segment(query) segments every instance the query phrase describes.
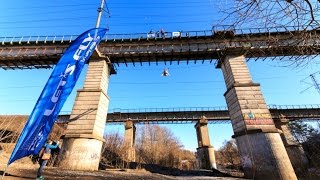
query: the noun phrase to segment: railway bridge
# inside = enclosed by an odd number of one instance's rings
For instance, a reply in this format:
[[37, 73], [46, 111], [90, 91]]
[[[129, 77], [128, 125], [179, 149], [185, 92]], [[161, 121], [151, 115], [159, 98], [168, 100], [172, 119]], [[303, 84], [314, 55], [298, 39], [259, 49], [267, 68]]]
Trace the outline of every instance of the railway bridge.
[[[189, 63], [217, 62], [216, 67], [221, 69], [226, 83], [227, 90], [224, 94], [226, 100], [235, 138], [240, 151], [241, 161], [246, 177], [250, 178], [254, 177], [258, 179], [297, 179], [287, 152], [261, 92], [259, 83], [253, 82], [246, 64], [246, 58], [254, 58], [258, 59], [270, 57], [301, 56], [311, 56], [319, 54], [320, 31], [316, 29], [310, 29], [298, 30], [292, 26], [285, 28], [261, 29], [248, 29], [218, 28], [207, 31], [201, 31], [166, 33], [164, 37], [157, 37], [146, 33], [115, 35], [108, 35], [96, 50], [89, 63], [86, 79], [82, 88], [78, 92], [70, 118], [75, 120], [69, 123], [63, 145], [64, 158], [60, 163], [61, 168], [77, 170], [94, 170], [98, 169], [99, 157], [92, 159], [95, 154], [99, 154], [102, 146], [104, 125], [107, 114], [105, 110], [110, 102], [107, 92], [110, 74], [116, 74], [116, 67], [122, 64], [142, 65], [161, 62], [170, 64], [185, 61]], [[47, 37], [38, 36], [34, 37], [0, 37], [0, 67], [4, 69], [49, 68], [56, 64], [59, 58], [76, 36], [61, 36]], [[208, 159], [213, 147], [205, 146], [198, 150], [198, 155]], [[293, 153], [301, 153], [301, 147], [296, 146], [289, 151]], [[255, 121], [252, 117], [263, 114], [263, 118]], [[95, 109], [85, 116], [79, 116], [90, 109]], [[200, 130], [205, 121], [204, 119], [199, 125]], [[301, 168], [295, 167], [296, 173]]]
[[[210, 143], [208, 123], [231, 123], [229, 113], [226, 107], [191, 107], [187, 108], [163, 108], [129, 109], [115, 109], [107, 114], [106, 124], [124, 124], [125, 131], [124, 138], [124, 144], [127, 150], [126, 153], [126, 160], [129, 162], [135, 162], [135, 138], [136, 124], [181, 124], [190, 123], [195, 124], [198, 146], [197, 150], [200, 151], [204, 149], [208, 150], [208, 151], [205, 157], [199, 157], [199, 164], [201, 168], [208, 169], [213, 167], [216, 168], [216, 164], [213, 145]], [[284, 144], [286, 149], [289, 153], [298, 146], [298, 143], [295, 141], [288, 125], [289, 122], [299, 120], [313, 122], [318, 122], [320, 119], [320, 105], [284, 105], [280, 106], [270, 105], [268, 107], [276, 127], [281, 136], [282, 141]], [[289, 154], [289, 158], [294, 165], [297, 166], [301, 163], [301, 159], [297, 159], [295, 154]], [[72, 121], [68, 115], [60, 115], [57, 122], [65, 122]], [[255, 114], [255, 116], [250, 118], [253, 121], [259, 121], [263, 120], [266, 114]], [[243, 114], [244, 117], [249, 117], [249, 114]], [[308, 161], [305, 158], [304, 161]]]

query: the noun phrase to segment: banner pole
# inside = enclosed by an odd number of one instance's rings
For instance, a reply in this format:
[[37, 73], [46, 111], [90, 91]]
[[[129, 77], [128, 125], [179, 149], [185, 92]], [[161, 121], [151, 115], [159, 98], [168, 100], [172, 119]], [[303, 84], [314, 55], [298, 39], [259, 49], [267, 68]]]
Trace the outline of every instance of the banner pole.
[[8, 167], [8, 165], [6, 165], [6, 166], [3, 173], [1, 180], [3, 180], [5, 176], [6, 171]]
[[96, 28], [99, 28], [100, 24], [101, 17], [103, 9], [104, 3], [105, 0], [101, 0], [101, 3], [99, 8], [98, 9], [98, 15], [96, 23]]

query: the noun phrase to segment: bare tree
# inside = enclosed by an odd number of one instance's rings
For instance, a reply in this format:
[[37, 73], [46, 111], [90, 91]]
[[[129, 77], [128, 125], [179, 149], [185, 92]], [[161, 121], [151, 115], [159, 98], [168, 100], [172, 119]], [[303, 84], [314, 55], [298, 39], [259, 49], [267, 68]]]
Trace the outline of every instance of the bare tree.
[[[0, 115], [0, 142], [9, 143], [16, 143], [17, 140], [23, 129], [28, 118], [28, 116], [18, 115]], [[63, 135], [67, 125], [66, 123], [55, 123], [48, 137], [49, 139], [57, 141]]]
[[253, 25], [257, 27], [287, 26], [295, 26], [304, 29], [312, 25], [315, 26], [319, 26], [319, 17], [318, 19], [320, 0], [228, 0], [223, 11], [226, 15], [225, 20], [231, 22], [235, 25], [240, 26], [251, 26]]
[[[290, 67], [304, 67], [314, 62], [315, 58], [319, 54], [318, 31], [320, 27], [319, 19], [320, 7], [320, 0], [226, 0], [224, 1], [219, 1], [221, 7], [220, 8], [224, 15], [221, 21], [213, 25], [214, 32], [231, 32], [234, 34], [261, 33], [266, 33], [269, 35], [265, 41], [268, 50], [265, 57], [277, 58], [282, 61], [281, 66]], [[278, 52], [277, 56], [272, 56], [273, 52]], [[285, 46], [290, 47], [290, 49], [282, 48]], [[248, 52], [244, 51], [243, 55], [247, 55]], [[282, 53], [284, 54], [282, 56], [278, 55]], [[256, 48], [252, 44], [251, 47]]]
[[188, 168], [193, 167], [193, 165], [188, 165], [195, 163], [195, 155], [189, 151], [188, 152], [184, 150], [180, 142], [169, 129], [156, 125], [146, 125], [143, 127], [137, 129], [139, 133], [136, 140], [137, 158], [140, 163], [153, 164], [157, 164], [163, 166], [169, 167], [182, 168], [181, 163], [184, 162]]
[[123, 137], [119, 135], [118, 131], [117, 133], [114, 133], [108, 134], [104, 137], [106, 141], [105, 142], [103, 145], [102, 149], [101, 158], [100, 162], [107, 167], [111, 167], [124, 168], [124, 160], [123, 158], [125, 154], [125, 151], [123, 147]]
[[240, 165], [240, 158], [237, 147], [234, 139], [228, 141], [224, 141], [223, 145], [217, 152], [217, 159], [218, 163], [226, 167], [230, 167], [232, 168], [239, 167]]
[[290, 131], [291, 129], [292, 134], [299, 144], [301, 144], [305, 142], [311, 137], [315, 134], [316, 134], [316, 130], [311, 126], [307, 124], [300, 120], [298, 120], [289, 123]]
[[318, 172], [320, 169], [320, 140], [319, 123], [317, 128], [315, 128], [308, 123], [301, 121], [294, 121], [289, 123], [289, 126], [292, 133], [297, 142], [302, 145], [304, 152], [308, 158], [309, 166], [316, 170], [316, 172], [310, 171], [307, 172], [309, 173], [304, 175], [309, 179], [319, 179], [320, 177], [320, 176]]
[[26, 117], [22, 116], [10, 115], [12, 116], [1, 115], [0, 118], [0, 142], [10, 143], [14, 143], [21, 132], [26, 120]]

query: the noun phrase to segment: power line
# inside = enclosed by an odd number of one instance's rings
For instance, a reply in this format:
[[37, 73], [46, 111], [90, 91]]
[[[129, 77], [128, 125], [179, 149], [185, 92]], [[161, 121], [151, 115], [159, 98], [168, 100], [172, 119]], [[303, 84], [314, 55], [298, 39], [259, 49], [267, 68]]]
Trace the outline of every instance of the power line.
[[[113, 19], [118, 18], [128, 19], [131, 18], [141, 17], [145, 18], [146, 17], [173, 17], [171, 16], [178, 17], [189, 17], [204, 16], [208, 15], [215, 16], [213, 15], [215, 14], [207, 12], [209, 13], [199, 13], [195, 14], [193, 13], [173, 14], [130, 14], [126, 13], [127, 17], [122, 14], [113, 14], [112, 17]], [[48, 15], [51, 14], [56, 16], [58, 12], [66, 12], [64, 9], [63, 11], [49, 11], [41, 13], [30, 13], [14, 15], [10, 16], [1, 16], [0, 18], [6, 18], [6, 19], [10, 18], [19, 17], [23, 16], [24, 17], [28, 15], [39, 15], [44, 14]], [[68, 12], [72, 12], [82, 10], [88, 10], [86, 9], [72, 9], [74, 10], [66, 11]]]
[[[56, 13], [65, 12], [63, 13], [71, 12], [75, 12], [73, 11], [80, 12], [83, 10], [87, 10], [91, 8], [85, 7], [87, 8], [82, 8], [76, 9], [78, 8], [67, 9], [69, 10], [56, 9], [52, 11], [47, 11], [39, 13], [40, 12], [34, 13], [34, 10], [32, 13], [18, 14], [17, 14], [13, 16], [1, 16], [1, 18], [19, 17], [27, 15], [32, 15], [47, 14], [51, 14], [51, 13], [56, 15]], [[139, 11], [130, 11], [133, 12], [140, 12], [140, 9], [157, 9], [162, 10], [165, 8], [172, 8], [174, 9], [186, 7], [190, 8], [194, 8], [194, 6], [177, 6], [159, 7], [155, 6], [147, 7], [138, 6], [126, 7], [110, 7], [109, 5], [109, 9], [128, 9], [132, 8], [135, 9], [139, 9]], [[42, 9], [45, 7], [42, 7], [38, 9]], [[197, 8], [201, 7], [202, 6], [197, 6]], [[207, 7], [205, 4], [203, 7]], [[92, 9], [93, 10], [95, 10], [93, 6]], [[60, 6], [63, 7], [65, 6]], [[78, 6], [81, 7], [83, 6]], [[97, 6], [96, 4], [95, 6]], [[25, 7], [24, 9], [26, 9]]]
[[[84, 19], [91, 19], [94, 17], [83, 16], [81, 17], [76, 17], [64, 18], [66, 17], [57, 18], [49, 19], [51, 18], [41, 19], [28, 20], [18, 21], [8, 21], [0, 22], [0, 24], [10, 24], [23, 23], [30, 22], [34, 23], [39, 22], [58, 21], [63, 20], [63, 21], [70, 20], [77, 21], [81, 21]], [[128, 20], [129, 18], [138, 17], [146, 17], [151, 15], [139, 15], [137, 16], [111, 16], [113, 17], [109, 20], [120, 19], [124, 19]], [[200, 14], [192, 15], [185, 15], [179, 14], [181, 15], [175, 15], [175, 17], [202, 17], [205, 15], [198, 15]], [[163, 18], [170, 17], [173, 15], [168, 15], [160, 16], [160, 15], [156, 17]], [[105, 17], [107, 17], [106, 14]], [[119, 22], [118, 20], [117, 22]], [[134, 24], [136, 24], [135, 22]]]
[[[174, 2], [147, 2], [149, 3], [144, 3], [142, 4], [153, 5], [161, 5], [165, 4], [170, 5], [176, 4], [180, 5], [182, 3]], [[189, 1], [184, 1], [183, 4], [197, 4], [197, 5], [202, 3], [207, 4], [209, 3], [205, 2], [191, 1], [187, 2]], [[110, 3], [108, 4], [113, 4], [118, 5], [129, 4], [127, 3]], [[135, 5], [139, 5], [137, 2]]]
[[[111, 26], [116, 27], [120, 27], [132, 25], [144, 25], [151, 24], [155, 25], [172, 24], [178, 24], [195, 23], [199, 23], [208, 22], [209, 20], [207, 21], [185, 21], [167, 22], [149, 23], [130, 23], [116, 24]], [[0, 27], [3, 29], [21, 28], [28, 28], [32, 29], [47, 28], [58, 27], [62, 27], [66, 28], [66, 26], [64, 25], [59, 26], [57, 25], [52, 25], [50, 26], [36, 26], [38, 27], [32, 26], [27, 26], [5, 27]], [[74, 27], [85, 27], [85, 26], [77, 24], [76, 25], [72, 25], [68, 24], [69, 27], [67, 28]], [[109, 23], [111, 24], [111, 22]]]
[[310, 75], [310, 76], [312, 80], [315, 87], [319, 94], [320, 96], [320, 86], [318, 82], [315, 77], [315, 74], [320, 72], [317, 72]]
[[[179, 82], [169, 82], [171, 83], [163, 82], [130, 82], [110, 82], [110, 84], [115, 84], [132, 85], [145, 85], [143, 84], [150, 85], [159, 85], [176, 84], [192, 84], [207, 83], [211, 83], [224, 82], [222, 81], [181, 81]], [[0, 90], [13, 89], [18, 89], [35, 88], [44, 87], [42, 86], [10, 86], [8, 87], [4, 87], [0, 88]]]
[[[83, 21], [83, 19], [92, 19], [92, 17], [85, 16], [87, 17], [81, 17], [65, 18], [47, 19], [34, 20], [18, 21], [14, 21], [0, 22], [0, 24], [11, 24], [28, 23], [35, 23], [53, 21], [59, 21], [63, 20], [63, 23], [66, 23], [65, 19], [66, 20], [72, 20], [72, 22], [79, 21]], [[161, 22], [156, 22], [150, 23], [146, 22], [142, 23], [139, 21], [140, 22], [136, 22], [130, 21], [130, 23], [121, 23], [121, 21], [117, 21], [115, 22], [120, 24], [115, 24], [115, 26], [132, 25], [138, 25], [155, 24], [175, 24], [192, 23], [198, 23], [212, 21], [208, 20], [195, 20], [193, 21], [183, 21], [167, 22], [169, 21]], [[103, 17], [107, 18], [109, 17], [105, 16]], [[111, 20], [112, 19], [108, 20], [111, 21]], [[113, 20], [115, 19], [114, 17]]]
[[[319, 71], [311, 74], [307, 77], [301, 80], [300, 82], [310, 85], [310, 86], [300, 92], [300, 93], [304, 93], [305, 92], [313, 87], [315, 87], [319, 94], [320, 94], [320, 86], [318, 82], [315, 77], [316, 76], [314, 75], [319, 73]], [[309, 79], [310, 76], [312, 82], [311, 83], [306, 81], [308, 79]]]
[[130, 14], [132, 15], [128, 14], [126, 15], [128, 16], [121, 15], [117, 15], [117, 14], [112, 16], [113, 18], [118, 17], [126, 18], [139, 17], [173, 17], [171, 16], [178, 17], [186, 17], [203, 16], [210, 15], [214, 16], [214, 14], [210, 13], [201, 13], [193, 14], [195, 13], [189, 14], [185, 13], [183, 14], [161, 14], [163, 15], [157, 14]]
[[[179, 97], [213, 97], [213, 95], [219, 95], [214, 93], [213, 93], [211, 94], [200, 94], [202, 95], [196, 94], [189, 94], [191, 95], [186, 94], [167, 96], [169, 95], [152, 95], [134, 96], [113, 96], [110, 98], [115, 99], [125, 99], [130, 100], [138, 98], [162, 98]], [[0, 101], [7, 103], [18, 102], [34, 102], [36, 101], [36, 97], [35, 99], [4, 99]], [[221, 95], [223, 94], [218, 94]]]
[[23, 10], [28, 9], [43, 9], [45, 7], [47, 9], [49, 9], [53, 7], [75, 7], [86, 6], [90, 5], [89, 6], [93, 5], [96, 6], [99, 4], [66, 4], [64, 5], [55, 5], [49, 6], [47, 5], [43, 6], [45, 5], [41, 6], [36, 6], [20, 7], [7, 7], [4, 9], [9, 10], [16, 10], [25, 9]]
[[[88, 10], [88, 8], [83, 8], [79, 9], [71, 9], [67, 11], [65, 10], [61, 10], [49, 11], [38, 13], [33, 13], [35, 12], [22, 14], [17, 14], [13, 16], [1, 16], [0, 18], [4, 18], [8, 19], [6, 18], [19, 17], [25, 17], [29, 15], [38, 15], [36, 16], [43, 15], [49, 15], [47, 14], [57, 15], [57, 13], [70, 13], [74, 14], [74, 12], [81, 12], [83, 10]], [[91, 10], [95, 10], [97, 9], [93, 9]]]
[[[144, 98], [163, 98], [180, 97], [215, 97], [215, 95], [223, 95], [221, 94], [214, 93], [210, 94], [189, 94], [191, 95], [186, 94], [174, 95], [170, 96], [166, 95], [152, 95], [134, 96], [112, 96], [111, 99], [125, 99], [130, 101], [137, 98], [139, 99]], [[0, 101], [7, 103], [20, 102], [34, 102], [38, 99], [34, 98], [36, 99], [4, 99]]]
[[18, 21], [14, 21], [0, 22], [0, 24], [9, 24], [24, 23], [30, 22], [34, 23], [41, 22], [56, 21], [65, 20], [63, 21], [68, 20], [74, 20], [72, 21], [77, 20], [82, 21], [84, 19], [92, 19], [92, 17], [84, 16], [82, 17], [78, 17], [68, 18], [64, 18], [48, 19], [44, 19], [30, 20]]
[[12, 87], [8, 86], [10, 87], [4, 87], [0, 88], [0, 90], [3, 89], [1, 90], [6, 89], [14, 89], [27, 88], [32, 88], [45, 87], [43, 86], [10, 86]]
[[[139, 9], [163, 9], [161, 10], [165, 9], [169, 9], [184, 8], [192, 8], [196, 7], [193, 5], [187, 6], [189, 5], [182, 5], [178, 6], [110, 6], [111, 9], [132, 9], [130, 8]], [[197, 5], [197, 8], [206, 8], [208, 7], [205, 3], [202, 7], [202, 5]]]
[[[110, 7], [110, 5], [130, 5], [128, 6], [113, 6], [117, 8], [122, 8], [122, 7], [126, 8], [131, 7], [148, 7], [148, 5], [152, 6], [157, 5], [170, 5], [171, 7], [183, 7], [187, 4], [196, 4], [197, 6], [201, 4], [206, 5], [208, 5], [208, 3], [204, 2], [183, 2], [183, 5], [181, 6], [181, 3], [176, 3], [172, 2], [168, 3], [160, 3], [156, 2], [156, 3], [151, 2], [148, 3], [139, 4], [137, 3], [133, 4], [123, 3], [108, 3]], [[44, 7], [47, 9], [56, 7], [60, 8], [59, 7], [63, 8], [64, 7], [72, 7], [91, 6], [98, 6], [98, 4], [91, 4], [85, 3], [87, 4], [82, 4], [76, 3], [78, 4], [73, 4], [55, 5], [36, 6], [20, 7], [5, 7], [6, 10], [10, 10], [31, 9], [43, 9]], [[178, 6], [171, 6], [173, 5], [180, 5]], [[161, 7], [157, 6], [159, 7], [157, 8], [163, 8]], [[189, 7], [193, 7], [195, 6], [191, 6]], [[134, 6], [129, 6], [132, 5]]]
[[178, 84], [196, 84], [207, 83], [211, 83], [224, 82], [222, 81], [188, 81], [190, 82], [187, 81], [183, 82], [169, 82], [171, 83], [165, 82], [138, 82], [139, 83], [131, 82], [110, 82], [110, 84], [114, 84], [131, 85], [161, 85]]
[[65, 26], [67, 25], [59, 25], [43, 26], [22, 26], [6, 27], [1, 27], [1, 29], [8, 29], [19, 28], [32, 29], [36, 29], [51, 28], [65, 28], [80, 27], [87, 27], [90, 25], [84, 26], [82, 23], [81, 25], [77, 24], [68, 24], [68, 27]]
[[[67, 11], [65, 10], [56, 9], [53, 11], [47, 11], [39, 13], [40, 12], [34, 13], [34, 10], [32, 13], [16, 14], [13, 16], [4, 16], [0, 17], [1, 18], [6, 18], [19, 17], [29, 15], [35, 15], [44, 14], [49, 15], [47, 14], [52, 14], [56, 15], [56, 14], [61, 12], [65, 13], [77, 11], [75, 12], [81, 12], [82, 10], [86, 10], [91, 9], [87, 7], [85, 8], [78, 8], [80, 9], [75, 8], [70, 9], [70, 7]], [[126, 9], [130, 8], [139, 9], [144, 8], [149, 9], [147, 8], [154, 9], [159, 9], [163, 10], [165, 8], [175, 8], [173, 9], [187, 7], [194, 8], [194, 6], [171, 6], [165, 7], [153, 6], [149, 7], [137, 6], [132, 6], [130, 7], [111, 7], [111, 9]], [[160, 14], [154, 14], [161, 17], [168, 16], [166, 17], [170, 17], [172, 16], [171, 14], [165, 15], [167, 14], [158, 15]], [[43, 9], [43, 7], [38, 6], [36, 7], [31, 7], [27, 8], [28, 9], [36, 8]], [[65, 7], [72, 6], [74, 7], [74, 5], [67, 5], [65, 6], [51, 6], [54, 7]], [[79, 5], [75, 5], [75, 7], [83, 7]], [[197, 9], [198, 8], [202, 6], [197, 5]], [[6, 10], [10, 10], [10, 8], [6, 8]], [[97, 6], [98, 5], [92, 4], [89, 5], [93, 5]], [[203, 7], [207, 7], [205, 4]], [[151, 15], [143, 15], [145, 16], [149, 16]], [[22, 9], [27, 9], [25, 7]], [[92, 10], [94, 9], [92, 6]], [[212, 14], [210, 13], [210, 15], [214, 15]], [[140, 12], [140, 11], [141, 10], [137, 11]], [[154, 16], [155, 15], [153, 15], [150, 16]], [[47, 10], [47, 7], [46, 8]]]
[[[210, 83], [220, 83], [225, 82], [222, 80], [210, 80], [206, 81], [185, 81], [167, 82], [140, 82], [124, 81], [112, 82], [111, 80], [109, 84], [126, 85], [164, 85], [181, 84], [193, 84]], [[6, 87], [1, 87], [0, 90], [13, 89], [18, 89], [35, 88], [44, 87], [42, 86], [10, 86]], [[277, 76], [273, 77], [267, 77], [257, 78], [258, 80], [269, 79], [271, 80], [285, 77], [287, 76]]]

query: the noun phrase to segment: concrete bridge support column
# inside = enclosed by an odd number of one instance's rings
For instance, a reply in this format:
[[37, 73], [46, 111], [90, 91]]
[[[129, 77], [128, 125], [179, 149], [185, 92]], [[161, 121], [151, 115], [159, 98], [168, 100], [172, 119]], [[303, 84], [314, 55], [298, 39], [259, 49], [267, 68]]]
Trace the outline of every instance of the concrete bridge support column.
[[75, 102], [72, 111], [66, 132], [60, 157], [59, 167], [63, 169], [74, 170], [98, 170], [102, 145], [104, 141], [103, 137], [108, 106], [109, 102], [109, 98], [106, 93], [107, 91], [110, 73], [110, 68], [104, 59], [92, 59], [89, 63], [86, 78], [83, 89], [78, 90]]
[[126, 155], [125, 160], [128, 162], [135, 162], [135, 146], [134, 148], [135, 140], [135, 136], [136, 128], [133, 122], [134, 121], [129, 120], [125, 122], [125, 130], [124, 143], [124, 147], [126, 150]]
[[293, 180], [297, 179], [289, 158], [277, 129], [275, 126], [270, 113], [267, 107], [260, 89], [260, 85], [256, 83], [253, 83], [244, 56], [227, 56], [221, 60], [221, 67], [226, 84], [227, 90], [224, 95], [226, 99], [234, 133], [241, 158], [241, 162], [244, 169], [245, 176], [248, 178], [257, 179], [272, 179]]
[[212, 169], [212, 168], [216, 169], [216, 164], [214, 150], [213, 146], [210, 143], [208, 128], [207, 123], [208, 125], [208, 120], [204, 117], [202, 117], [196, 124], [195, 126], [197, 135], [198, 145], [197, 152], [197, 156], [199, 164], [199, 167], [202, 169]]
[[299, 144], [295, 139], [292, 134], [288, 125], [289, 121], [289, 120], [284, 117], [281, 117], [279, 121], [275, 121], [275, 124], [279, 131], [280, 131], [280, 135], [285, 147], [293, 167], [295, 171], [298, 176], [302, 176], [306, 174], [307, 172], [308, 164], [308, 160], [303, 149], [302, 145]]

